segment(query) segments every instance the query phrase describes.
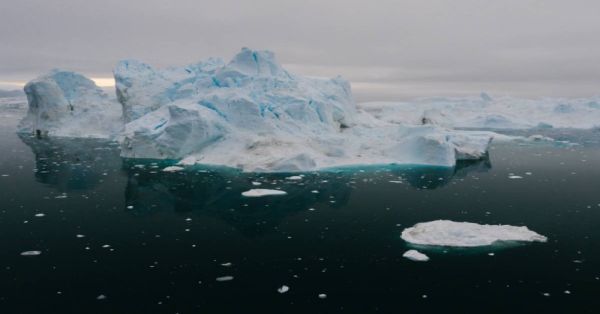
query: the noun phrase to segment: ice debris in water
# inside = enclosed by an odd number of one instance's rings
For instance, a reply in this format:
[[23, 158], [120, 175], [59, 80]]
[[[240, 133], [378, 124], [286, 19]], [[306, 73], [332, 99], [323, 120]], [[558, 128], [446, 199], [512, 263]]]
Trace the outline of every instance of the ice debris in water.
[[282, 285], [281, 287], [277, 289], [278, 292], [282, 294], [287, 292], [289, 291], [289, 287], [285, 285]]
[[217, 276], [216, 281], [220, 282], [224, 282], [233, 280], [235, 278], [232, 276], [221, 276], [223, 277], [218, 277]]
[[20, 254], [22, 256], [36, 256], [41, 254], [42, 253], [41, 251], [33, 250], [31, 251], [25, 251]]
[[413, 244], [422, 245], [465, 247], [471, 247], [492, 245], [498, 242], [509, 241], [540, 242], [546, 242], [548, 238], [530, 230], [526, 226], [496, 225], [484, 225], [466, 222], [456, 222], [448, 220], [438, 220], [430, 222], [419, 223], [402, 231], [401, 239]]
[[509, 175], [508, 178], [511, 179], [521, 179], [524, 177], [517, 175]]
[[166, 167], [161, 171], [166, 172], [175, 172], [183, 170], [185, 168], [178, 166], [170, 166]]
[[250, 190], [243, 192], [242, 191], [242, 196], [249, 197], [274, 196], [285, 195], [288, 193], [286, 192], [281, 190], [263, 189], [250, 189]]
[[403, 257], [413, 261], [428, 261], [429, 259], [430, 258], [426, 255], [416, 250], [407, 250], [403, 255]]

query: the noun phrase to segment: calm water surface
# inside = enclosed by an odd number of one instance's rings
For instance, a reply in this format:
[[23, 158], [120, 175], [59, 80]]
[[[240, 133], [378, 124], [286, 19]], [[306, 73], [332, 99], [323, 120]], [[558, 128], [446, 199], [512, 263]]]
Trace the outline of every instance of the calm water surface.
[[[40, 140], [15, 135], [16, 116], [10, 111], [0, 118], [0, 313], [327, 313], [514, 312], [598, 313], [600, 299], [600, 133], [547, 130], [549, 136], [578, 142], [582, 145], [518, 144], [494, 144], [489, 161], [462, 164], [456, 169], [425, 167], [366, 167], [321, 173], [307, 173], [301, 181], [286, 180], [287, 175], [239, 173], [231, 170], [199, 167], [176, 173], [163, 173], [166, 162], [121, 160], [117, 145], [100, 141], [66, 140]], [[549, 238], [549, 242], [474, 249], [422, 249], [432, 259], [425, 263], [412, 262], [401, 256], [410, 246], [399, 238], [402, 230], [414, 224], [439, 218], [490, 224], [525, 225]], [[260, 188], [276, 188], [288, 191], [288, 195], [249, 199], [241, 197], [241, 192], [255, 187], [252, 182], [261, 182]], [[42, 251], [38, 256], [21, 256], [22, 251]], [[276, 290], [285, 284], [290, 290], [282, 294]], [[510, 174], [519, 175], [523, 179], [508, 179]]]

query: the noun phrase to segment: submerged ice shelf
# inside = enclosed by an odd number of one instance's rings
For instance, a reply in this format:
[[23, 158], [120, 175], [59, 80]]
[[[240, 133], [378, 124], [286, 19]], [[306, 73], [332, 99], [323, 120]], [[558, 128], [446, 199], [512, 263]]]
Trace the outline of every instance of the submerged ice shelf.
[[71, 72], [55, 70], [30, 82], [25, 89], [29, 104], [29, 112], [21, 124], [21, 131], [46, 136], [111, 138], [121, 142], [121, 156], [128, 158], [139, 158], [181, 160], [180, 167], [196, 163], [232, 167], [251, 172], [287, 172], [306, 171], [350, 165], [375, 164], [402, 164], [454, 166], [457, 160], [479, 159], [486, 156], [489, 144], [495, 134], [487, 131], [459, 131], [433, 124], [416, 125], [395, 123], [356, 106], [348, 82], [340, 77], [329, 79], [303, 77], [286, 71], [269, 51], [256, 51], [244, 48], [229, 62], [213, 59], [182, 67], [156, 69], [140, 61], [126, 60], [119, 62], [114, 71], [117, 100], [112, 100], [85, 77]]

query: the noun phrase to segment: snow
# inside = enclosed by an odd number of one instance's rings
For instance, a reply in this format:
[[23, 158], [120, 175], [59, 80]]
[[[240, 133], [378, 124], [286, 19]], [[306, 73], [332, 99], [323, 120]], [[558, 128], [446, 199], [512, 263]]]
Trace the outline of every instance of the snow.
[[401, 238], [406, 241], [413, 244], [422, 245], [465, 247], [471, 247], [492, 245], [501, 242], [512, 242], [516, 241], [533, 242], [546, 242], [548, 238], [530, 230], [526, 226], [496, 225], [484, 225], [466, 222], [457, 222], [446, 220], [437, 220], [432, 222], [419, 223], [409, 228], [405, 229], [402, 233]]
[[589, 129], [600, 126], [600, 96], [574, 99], [556, 98], [524, 99], [509, 97], [491, 97], [483, 92], [479, 97], [461, 97], [449, 98], [445, 97], [425, 98], [401, 102], [369, 102], [358, 104], [358, 108], [372, 114], [377, 118], [393, 123], [418, 125], [427, 124], [439, 125], [451, 128], [486, 129], [533, 129], [558, 128], [568, 128]]
[[59, 70], [54, 70], [29, 82], [24, 89], [28, 99], [29, 107], [26, 117], [22, 120], [19, 126], [19, 132], [35, 134], [41, 136], [107, 138], [112, 138], [122, 129], [121, 109], [118, 103], [110, 99], [106, 93], [96, 86], [94, 82], [82, 75], [67, 71]]
[[403, 257], [413, 261], [428, 261], [429, 259], [430, 258], [426, 255], [416, 250], [407, 250], [403, 255]]
[[272, 196], [276, 196], [285, 195], [288, 193], [287, 192], [279, 190], [265, 189], [252, 189], [241, 193], [243, 194], [242, 195], [242, 196], [249, 197], [253, 197]]

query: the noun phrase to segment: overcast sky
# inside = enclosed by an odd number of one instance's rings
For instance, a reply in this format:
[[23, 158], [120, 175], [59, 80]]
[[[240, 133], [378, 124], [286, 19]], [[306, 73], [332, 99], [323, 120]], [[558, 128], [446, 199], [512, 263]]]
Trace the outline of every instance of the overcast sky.
[[588, 96], [600, 94], [600, 1], [567, 0], [511, 0], [493, 1], [471, 0], [392, 0], [388, 1], [320, 0], [287, 1], [283, 0], [212, 1], [192, 0], [0, 0], [0, 88], [9, 88], [55, 67], [78, 71], [92, 77], [110, 77], [113, 65], [121, 58], [137, 58], [157, 66], [182, 65], [213, 56], [229, 59], [243, 46], [273, 50], [287, 69], [302, 74], [324, 76], [341, 75], [350, 80], [358, 100], [393, 100], [420, 96], [477, 94], [482, 91], [521, 96]]

